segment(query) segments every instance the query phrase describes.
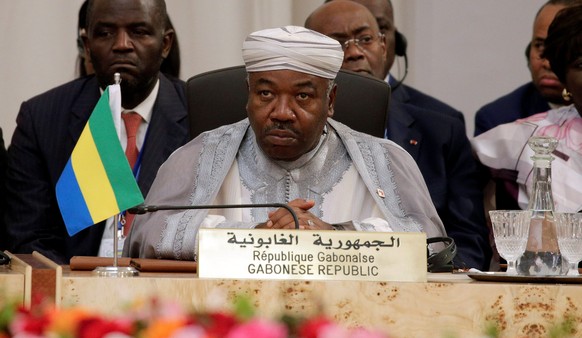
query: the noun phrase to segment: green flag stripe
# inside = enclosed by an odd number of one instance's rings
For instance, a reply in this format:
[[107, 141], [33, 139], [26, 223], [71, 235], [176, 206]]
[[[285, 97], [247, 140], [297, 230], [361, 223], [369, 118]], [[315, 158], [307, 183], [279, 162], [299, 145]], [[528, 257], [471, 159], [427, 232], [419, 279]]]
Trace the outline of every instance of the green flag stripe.
[[140, 191], [119, 141], [118, 136], [115, 130], [111, 110], [109, 104], [109, 90], [106, 90], [103, 94], [89, 120], [89, 125], [97, 149], [121, 211], [134, 206], [143, 202], [143, 197]]

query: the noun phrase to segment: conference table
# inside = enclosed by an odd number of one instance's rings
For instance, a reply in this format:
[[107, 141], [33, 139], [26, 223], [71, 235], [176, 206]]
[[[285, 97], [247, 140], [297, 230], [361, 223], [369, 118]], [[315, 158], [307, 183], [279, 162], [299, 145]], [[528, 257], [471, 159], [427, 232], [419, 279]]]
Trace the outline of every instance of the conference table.
[[[488, 326], [497, 326], [504, 337], [548, 337], [550, 330], [567, 318], [573, 322], [573, 336], [582, 336], [582, 289], [575, 278], [566, 283], [527, 281], [491, 281], [475, 280], [465, 273], [428, 273], [428, 282], [324, 281], [304, 280], [200, 279], [195, 273], [143, 272], [137, 277], [125, 278], [97, 277], [90, 271], [72, 271], [69, 266], [60, 266], [44, 260], [45, 267], [54, 270], [54, 302], [61, 307], [79, 306], [109, 314], [120, 313], [129, 302], [154, 298], [173, 301], [198, 311], [229, 311], [236, 296], [245, 296], [252, 300], [257, 315], [274, 318], [286, 314], [303, 316], [324, 315], [349, 327], [362, 326], [379, 329], [395, 338], [406, 337], [482, 337]], [[25, 294], [31, 277], [26, 277], [26, 269], [13, 264], [13, 268], [0, 270], [0, 286], [12, 294]]]
[[12, 267], [4, 266], [0, 266], [0, 299], [20, 299], [20, 301], [24, 303], [25, 295], [26, 291], [25, 286], [26, 285], [25, 276], [26, 276], [25, 272], [26, 266], [12, 266]]

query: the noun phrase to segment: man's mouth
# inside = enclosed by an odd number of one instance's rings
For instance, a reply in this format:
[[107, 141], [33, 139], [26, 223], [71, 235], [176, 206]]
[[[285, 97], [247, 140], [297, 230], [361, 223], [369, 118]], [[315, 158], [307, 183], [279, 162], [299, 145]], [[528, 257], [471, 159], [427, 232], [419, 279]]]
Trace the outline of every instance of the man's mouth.
[[272, 130], [267, 133], [266, 136], [267, 141], [272, 144], [275, 145], [288, 145], [296, 141], [296, 134], [290, 130], [276, 129], [277, 130]]

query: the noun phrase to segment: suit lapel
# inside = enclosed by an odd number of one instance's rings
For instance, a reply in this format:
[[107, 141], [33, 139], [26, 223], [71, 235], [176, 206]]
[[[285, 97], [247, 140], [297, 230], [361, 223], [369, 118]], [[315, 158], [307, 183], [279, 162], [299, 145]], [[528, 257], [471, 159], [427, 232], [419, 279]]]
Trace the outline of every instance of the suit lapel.
[[146, 196], [159, 168], [171, 153], [176, 149], [184, 144], [188, 141], [187, 112], [184, 97], [177, 92], [173, 84], [164, 76], [160, 74], [160, 83], [159, 92], [153, 108], [151, 122], [148, 127], [147, 135], [143, 150], [142, 164], [140, 170], [138, 180], [138, 184], [144, 196]]
[[94, 77], [86, 81], [85, 89], [79, 90], [80, 94], [71, 107], [71, 120], [69, 126], [69, 140], [67, 145], [69, 148], [69, 153], [66, 155], [69, 156], [72, 151], [96, 104], [100, 97], [100, 93], [97, 79]]
[[401, 85], [394, 93], [390, 100], [390, 106], [388, 116], [388, 138], [406, 150], [416, 162], [418, 160], [422, 138], [422, 133], [418, 130], [415, 117], [409, 113], [409, 109], [417, 109], [401, 100], [406, 100], [408, 96], [403, 90]]

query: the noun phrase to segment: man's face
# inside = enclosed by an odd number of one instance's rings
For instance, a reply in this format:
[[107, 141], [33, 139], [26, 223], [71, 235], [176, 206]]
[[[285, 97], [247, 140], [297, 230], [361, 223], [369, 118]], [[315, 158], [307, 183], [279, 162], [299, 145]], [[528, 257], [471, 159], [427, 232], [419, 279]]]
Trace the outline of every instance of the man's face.
[[[379, 36], [378, 26], [375, 19], [369, 11], [363, 6], [351, 1], [333, 1], [326, 4], [314, 12], [310, 17], [310, 28], [339, 41], [344, 49], [344, 59], [341, 68], [370, 75], [384, 80], [384, 72], [386, 53], [385, 43], [383, 37]], [[371, 42], [366, 44], [362, 42], [367, 38], [373, 38]], [[357, 46], [352, 39], [360, 40]], [[344, 44], [348, 42], [347, 46]]]
[[266, 155], [275, 160], [293, 161], [313, 149], [318, 144], [328, 117], [333, 116], [333, 105], [335, 97], [335, 88], [327, 95], [329, 80], [319, 77], [295, 71], [285, 70], [254, 72], [249, 74], [249, 93], [247, 105], [247, 111], [251, 126], [255, 133], [257, 143]]
[[549, 62], [541, 57], [543, 50], [544, 42], [547, 36], [547, 31], [550, 24], [558, 11], [565, 7], [561, 5], [546, 5], [540, 12], [534, 22], [530, 53], [529, 54], [529, 66], [533, 83], [544, 98], [551, 102], [558, 103], [563, 103], [563, 99], [561, 95], [563, 89], [563, 85], [559, 81], [557, 77], [551, 70]]
[[156, 81], [162, 60], [166, 57], [171, 46], [173, 38], [173, 31], [164, 31], [164, 22], [153, 0], [96, 0], [89, 22], [90, 22], [85, 40], [93, 66], [101, 86], [112, 84], [114, 73], [120, 72], [122, 80], [121, 86], [124, 96], [146, 90], [151, 90]]
[[352, 0], [365, 6], [372, 14], [376, 19], [380, 32], [385, 35], [386, 53], [386, 57], [384, 74], [383, 79], [388, 74], [395, 60], [395, 36], [396, 28], [394, 22], [394, 18], [393, 9], [388, 0]]

